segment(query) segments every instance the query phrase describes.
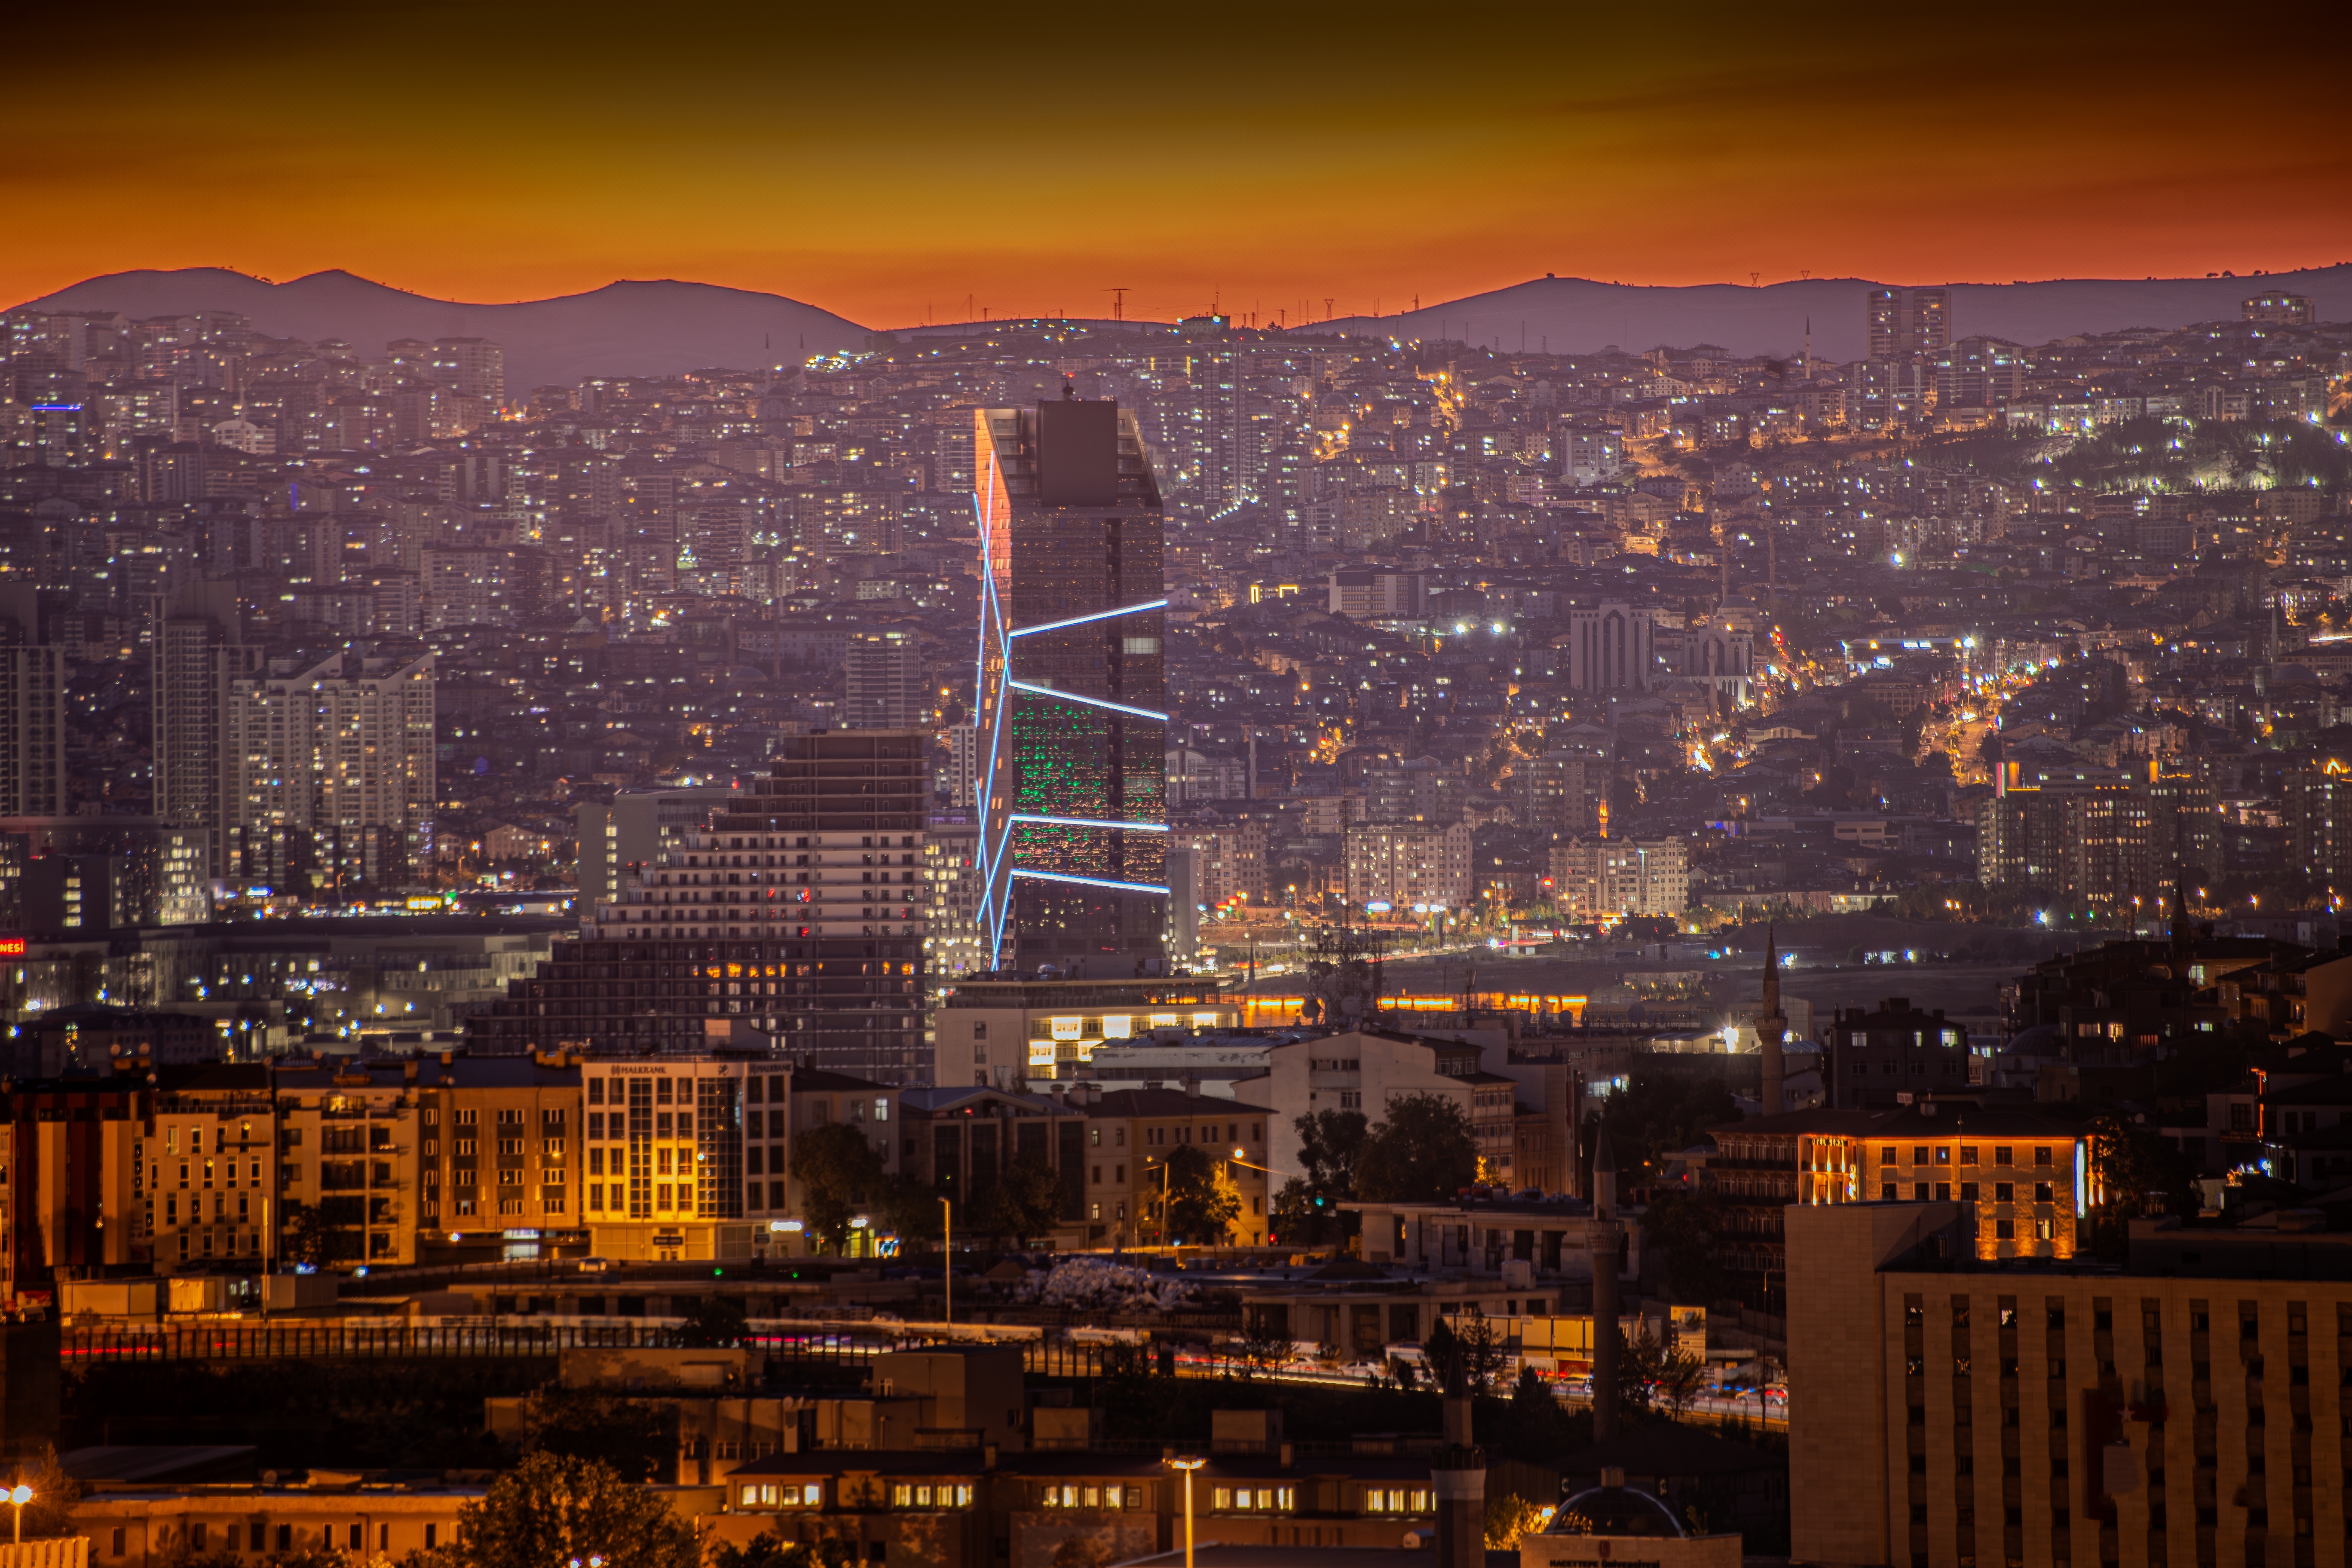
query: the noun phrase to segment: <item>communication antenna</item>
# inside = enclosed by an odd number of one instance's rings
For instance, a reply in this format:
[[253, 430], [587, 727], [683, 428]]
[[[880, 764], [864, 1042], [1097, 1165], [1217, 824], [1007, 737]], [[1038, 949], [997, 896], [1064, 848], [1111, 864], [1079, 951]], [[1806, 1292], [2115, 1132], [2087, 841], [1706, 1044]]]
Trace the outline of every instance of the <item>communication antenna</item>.
[[1114, 295], [1113, 307], [1113, 318], [1115, 321], [1123, 321], [1123, 297], [1131, 286], [1114, 286], [1105, 289]]

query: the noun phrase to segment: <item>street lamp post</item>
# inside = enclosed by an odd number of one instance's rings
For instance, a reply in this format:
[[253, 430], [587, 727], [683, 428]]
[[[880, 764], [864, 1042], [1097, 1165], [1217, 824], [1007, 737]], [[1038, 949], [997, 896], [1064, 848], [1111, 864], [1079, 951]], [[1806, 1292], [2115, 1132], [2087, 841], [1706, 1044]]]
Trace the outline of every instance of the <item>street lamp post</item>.
[[[14, 1505], [14, 1543], [21, 1547], [22, 1511], [25, 1505], [32, 1500], [34, 1494], [30, 1487], [20, 1483], [5, 1494], [8, 1501]], [[1188, 1532], [1189, 1529], [1189, 1490], [1188, 1487]]]
[[1170, 1458], [1165, 1462], [1181, 1472], [1183, 1477], [1183, 1500], [1185, 1568], [1193, 1568], [1193, 1548], [1192, 1474], [1205, 1464], [1204, 1458]]

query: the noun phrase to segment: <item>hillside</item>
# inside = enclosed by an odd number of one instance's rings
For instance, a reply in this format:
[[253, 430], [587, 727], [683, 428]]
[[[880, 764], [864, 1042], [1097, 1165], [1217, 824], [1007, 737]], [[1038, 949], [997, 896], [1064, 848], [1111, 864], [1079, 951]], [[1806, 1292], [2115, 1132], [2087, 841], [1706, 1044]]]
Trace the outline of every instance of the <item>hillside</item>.
[[37, 310], [110, 310], [136, 318], [222, 310], [244, 313], [263, 333], [311, 340], [341, 337], [362, 353], [379, 353], [384, 342], [402, 337], [480, 336], [505, 347], [509, 391], [519, 398], [535, 385], [569, 384], [589, 375], [662, 374], [699, 367], [749, 368], [793, 361], [814, 352], [863, 346], [866, 330], [830, 312], [777, 295], [675, 280], [618, 281], [583, 294], [507, 304], [464, 303], [406, 293], [337, 269], [277, 285], [224, 268], [127, 271], [94, 278], [26, 304]]
[[[1810, 321], [1814, 355], [1839, 363], [1863, 357], [1864, 296], [1883, 284], [1852, 278], [1784, 282], [1760, 288], [1723, 285], [1648, 287], [1549, 277], [1409, 313], [1342, 319], [1308, 329], [1315, 332], [1373, 332], [1398, 340], [1447, 338], [1509, 351], [1548, 347], [1554, 353], [1591, 353], [1612, 343], [1636, 352], [1660, 345], [1717, 344], [1737, 354], [1797, 354]], [[2034, 282], [1952, 285], [1952, 334], [1993, 336], [2032, 345], [2074, 334], [2237, 318], [2242, 300], [2260, 292], [2283, 289], [2313, 298], [2320, 321], [2352, 321], [2352, 263], [2334, 267], [2238, 279], [2065, 279]]]

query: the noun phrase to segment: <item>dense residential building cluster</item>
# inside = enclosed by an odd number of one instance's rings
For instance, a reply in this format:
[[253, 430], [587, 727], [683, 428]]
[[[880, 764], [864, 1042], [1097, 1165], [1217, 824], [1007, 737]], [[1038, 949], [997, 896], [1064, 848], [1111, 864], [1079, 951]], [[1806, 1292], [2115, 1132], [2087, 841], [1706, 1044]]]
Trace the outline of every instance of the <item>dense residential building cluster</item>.
[[[793, 737], [842, 727], [926, 731], [924, 812], [948, 826], [982, 809], [986, 671], [971, 653], [990, 598], [972, 518], [1001, 440], [978, 410], [1111, 402], [1129, 412], [1123, 464], [1163, 521], [1161, 650], [1168, 810], [1191, 832], [1265, 835], [1249, 876], [1205, 868], [1177, 934], [1190, 962], [1274, 911], [1449, 928], [1752, 907], [1768, 889], [1795, 908], [1840, 908], [1950, 880], [2106, 916], [2151, 909], [2176, 870], [2326, 891], [2339, 875], [2320, 737], [2338, 722], [2335, 606], [2347, 563], [2340, 439], [2326, 420], [2352, 340], [2293, 296], [2252, 296], [2237, 320], [2016, 345], [1969, 335], [1944, 289], [1867, 292], [1864, 360], [1739, 357], [1706, 346], [1570, 354], [1265, 330], [1212, 314], [1171, 326], [1033, 321], [876, 335], [866, 349], [759, 369], [512, 388], [495, 342], [279, 340], [224, 311], [148, 321], [100, 312], [9, 315], [0, 412], [9, 742], [0, 773], [10, 818], [120, 817], [121, 859], [170, 864], [119, 924], [385, 903], [429, 892], [570, 890], [593, 860], [596, 900], [646, 888], [654, 853], [585, 848], [650, 793], [730, 790], [762, 774]], [[941, 973], [987, 966], [974, 903], [943, 889], [921, 841]], [[1683, 842], [1689, 882], [1586, 868], [1626, 840]]]
[[[1969, 335], [1944, 289], [1869, 293], [1867, 357], [1847, 364], [1689, 348], [1569, 355], [1237, 326], [1036, 321], [903, 332], [790, 364], [510, 389], [496, 342], [278, 341], [232, 316], [8, 315], [0, 479], [1, 1268], [12, 1310], [164, 1317], [184, 1278], [268, 1295], [282, 1269], [751, 1268], [1030, 1241], [1069, 1253], [1214, 1247], [1240, 1271], [1216, 1334], [1387, 1373], [1444, 1319], [1492, 1321], [1515, 1367], [1601, 1381], [1616, 1281], [1721, 1378], [1822, 1363], [1797, 1323], [1822, 1298], [1877, 1302], [1882, 1350], [1808, 1376], [1916, 1415], [1906, 1468], [1889, 1426], [1852, 1447], [1885, 1470], [1880, 1514], [1841, 1522], [1874, 1562], [1912, 1529], [1977, 1531], [1979, 1552], [2107, 1559], [2117, 1518], [2158, 1549], [2153, 1432], [2146, 1518], [1994, 1474], [2056, 1433], [1984, 1376], [1962, 1388], [1920, 1371], [1923, 1331], [2001, 1347], [2026, 1312], [2097, 1323], [2122, 1301], [2092, 1270], [2175, 1268], [2327, 1226], [2345, 1191], [2347, 779], [2352, 779], [2352, 487], [2342, 422], [2352, 331], [2264, 294], [2231, 321], [2018, 345]], [[1232, 1468], [1209, 1507], [1258, 1544], [1359, 1543], [1368, 1521], [1450, 1531], [1430, 1458]], [[1003, 1465], [983, 1447], [897, 1469], [907, 1510], [1055, 1509], [1166, 1544], [1169, 1499], [1134, 1465]], [[827, 1518], [857, 1469], [794, 1437], [724, 1471], [729, 1515]], [[2143, 1397], [2095, 1347], [2096, 1390], [2069, 1416], [2127, 1448]], [[583, 1323], [645, 1316], [642, 1296], [571, 1290], [535, 1314]], [[1349, 1176], [1356, 1138], [1432, 1139], [1394, 1178]], [[2147, 1281], [2139, 1311], [2193, 1321], [2218, 1299]], [[2338, 1303], [2256, 1292], [2240, 1312], [2308, 1318]], [[1978, 1407], [1993, 1447], [1916, 1439]], [[1352, 1253], [1342, 1276], [1294, 1278], [1300, 1249]]]

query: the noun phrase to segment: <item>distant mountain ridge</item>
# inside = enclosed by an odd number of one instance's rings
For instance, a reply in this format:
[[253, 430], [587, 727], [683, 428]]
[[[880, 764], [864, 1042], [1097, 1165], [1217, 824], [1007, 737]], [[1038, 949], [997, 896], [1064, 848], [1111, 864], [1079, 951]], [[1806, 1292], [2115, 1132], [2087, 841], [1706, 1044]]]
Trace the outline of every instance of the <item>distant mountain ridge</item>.
[[111, 310], [137, 318], [219, 310], [243, 313], [262, 333], [309, 340], [341, 338], [367, 356], [393, 339], [476, 335], [498, 342], [505, 350], [509, 396], [520, 400], [536, 385], [570, 384], [592, 375], [660, 375], [702, 367], [751, 368], [795, 362], [809, 353], [863, 346], [868, 330], [831, 312], [779, 295], [677, 280], [620, 280], [586, 293], [508, 304], [465, 303], [415, 295], [336, 269], [276, 284], [225, 268], [127, 271], [89, 279], [26, 305], [42, 310]]
[[[1657, 288], [1549, 277], [1419, 310], [1379, 317], [1349, 317], [1309, 327], [1310, 333], [1372, 333], [1406, 340], [1446, 338], [1508, 351], [1526, 349], [1584, 354], [1614, 344], [1631, 351], [1711, 342], [1738, 355], [1799, 353], [1809, 325], [1815, 356], [1843, 363], [1865, 353], [1864, 298], [1882, 283], [1858, 279], [1817, 279], [1745, 288], [1730, 284]], [[2352, 264], [2231, 279], [2066, 279], [2004, 284], [1950, 284], [1952, 336], [1986, 335], [2032, 345], [2068, 336], [2142, 327], [2175, 329], [2202, 321], [2238, 318], [2243, 299], [2277, 289], [2310, 297], [2319, 321], [2352, 321]]]
[[[233, 310], [272, 336], [343, 339], [366, 354], [395, 337], [485, 336], [505, 346], [510, 395], [595, 375], [661, 375], [700, 367], [751, 368], [793, 363], [810, 353], [863, 347], [870, 330], [840, 315], [780, 295], [678, 280], [621, 280], [585, 293], [502, 305], [431, 300], [334, 269], [277, 284], [224, 268], [128, 271], [92, 278], [25, 304], [38, 310], [109, 310], [137, 318]], [[1731, 284], [1652, 287], [1549, 277], [1397, 315], [1349, 317], [1301, 329], [1310, 334], [1366, 333], [1567, 353], [1714, 343], [1738, 355], [1798, 353], [1810, 335], [1816, 356], [1843, 362], [1864, 355], [1864, 297], [1881, 284], [1863, 279], [1817, 279], [1745, 288]], [[2244, 298], [2278, 289], [2312, 297], [2320, 321], [2352, 321], [2352, 263], [2251, 278], [2105, 279], [1950, 285], [1953, 336], [1990, 335], [2032, 345], [2070, 335], [2236, 318]], [[902, 329], [942, 336], [953, 327]]]

